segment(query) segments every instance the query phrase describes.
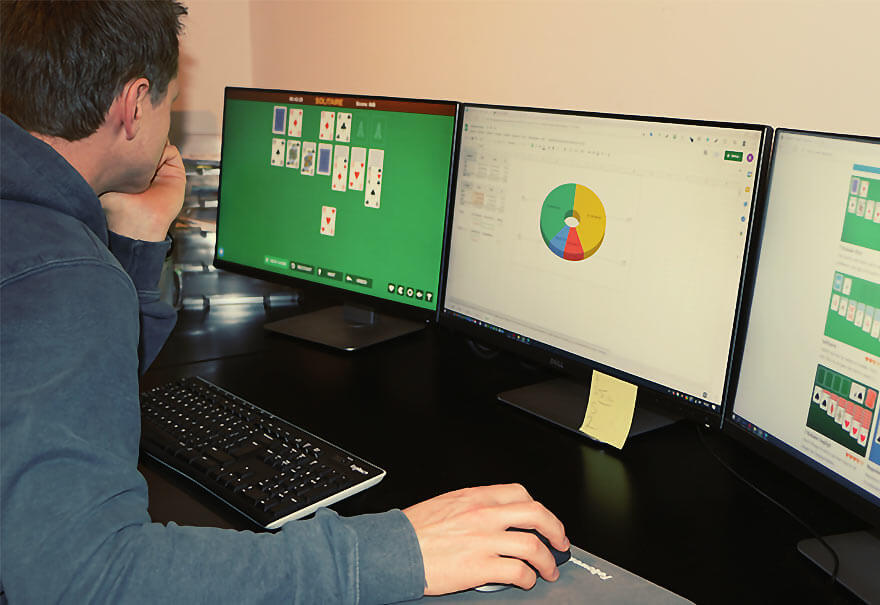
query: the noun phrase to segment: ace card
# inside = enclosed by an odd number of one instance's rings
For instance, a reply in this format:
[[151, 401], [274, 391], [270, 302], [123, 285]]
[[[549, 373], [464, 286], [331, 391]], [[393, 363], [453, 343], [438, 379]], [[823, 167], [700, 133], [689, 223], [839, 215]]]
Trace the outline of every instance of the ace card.
[[337, 116], [336, 127], [336, 140], [342, 142], [349, 142], [351, 138], [351, 133], [350, 133], [352, 122], [352, 113], [344, 113], [340, 112]]
[[366, 159], [367, 150], [363, 147], [351, 147], [349, 181], [348, 185], [349, 189], [363, 191], [365, 179]]
[[322, 206], [320, 233], [329, 236], [335, 236], [336, 207]]
[[272, 149], [270, 162], [272, 166], [284, 166], [285, 160], [285, 139], [277, 138], [272, 138]]
[[368, 154], [367, 175], [367, 181], [365, 191], [365, 206], [372, 208], [380, 208], [381, 190], [383, 178], [384, 158], [384, 150], [380, 149], [370, 149]]
[[321, 122], [319, 130], [319, 138], [322, 140], [333, 140], [333, 134], [335, 117], [335, 113], [331, 111], [321, 111]]
[[288, 131], [287, 133], [289, 137], [296, 137], [298, 138], [302, 136], [302, 128], [303, 110], [296, 108], [290, 108], [289, 113]]
[[313, 176], [315, 173], [316, 151], [316, 142], [304, 142], [302, 146], [302, 160], [301, 173], [302, 175]]
[[344, 145], [335, 145], [334, 154], [334, 167], [333, 167], [331, 188], [335, 191], [341, 191], [343, 192], [347, 190], [347, 185], [346, 181], [348, 174], [349, 152], [349, 147]]

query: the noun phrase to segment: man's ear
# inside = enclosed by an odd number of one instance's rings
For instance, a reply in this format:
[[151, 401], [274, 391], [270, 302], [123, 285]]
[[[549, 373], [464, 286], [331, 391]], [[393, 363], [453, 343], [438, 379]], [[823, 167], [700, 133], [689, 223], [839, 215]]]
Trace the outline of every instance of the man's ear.
[[125, 84], [122, 91], [117, 99], [119, 103], [120, 116], [127, 140], [129, 140], [135, 137], [140, 127], [144, 103], [149, 102], [150, 94], [150, 81], [142, 77], [130, 81]]

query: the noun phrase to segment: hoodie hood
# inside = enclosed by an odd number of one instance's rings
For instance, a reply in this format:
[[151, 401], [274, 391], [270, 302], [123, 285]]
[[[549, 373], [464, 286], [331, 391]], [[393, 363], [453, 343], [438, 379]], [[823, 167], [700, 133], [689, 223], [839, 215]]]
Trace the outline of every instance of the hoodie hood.
[[87, 225], [101, 241], [107, 244], [108, 238], [106, 218], [97, 196], [81, 175], [59, 154], [49, 145], [31, 135], [6, 116], [0, 113], [0, 198], [32, 204], [52, 209], [75, 218]]

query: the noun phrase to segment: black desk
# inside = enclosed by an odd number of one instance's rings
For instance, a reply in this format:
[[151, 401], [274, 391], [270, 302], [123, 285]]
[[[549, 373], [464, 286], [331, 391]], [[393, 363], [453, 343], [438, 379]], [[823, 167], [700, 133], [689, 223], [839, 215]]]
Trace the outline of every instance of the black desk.
[[[488, 360], [475, 355], [461, 338], [434, 328], [356, 353], [341, 353], [263, 331], [262, 324], [280, 315], [253, 306], [182, 313], [176, 331], [142, 382], [146, 388], [187, 374], [202, 376], [385, 468], [388, 474], [380, 484], [333, 507], [343, 515], [381, 511], [414, 503], [446, 491], [472, 485], [518, 481], [562, 519], [574, 544], [698, 603], [766, 603], [857, 602], [843, 588], [828, 589], [828, 578], [797, 553], [796, 541], [807, 536], [806, 530], [728, 473], [704, 447], [693, 424], [682, 422], [630, 440], [622, 451], [595, 443], [496, 402], [495, 393], [547, 377], [503, 355]], [[856, 520], [809, 488], [788, 478], [722, 435], [711, 433], [704, 440], [728, 461], [824, 534], [861, 528]], [[246, 520], [200, 491], [145, 460], [140, 466], [150, 485], [150, 511], [155, 521], [254, 529]]]

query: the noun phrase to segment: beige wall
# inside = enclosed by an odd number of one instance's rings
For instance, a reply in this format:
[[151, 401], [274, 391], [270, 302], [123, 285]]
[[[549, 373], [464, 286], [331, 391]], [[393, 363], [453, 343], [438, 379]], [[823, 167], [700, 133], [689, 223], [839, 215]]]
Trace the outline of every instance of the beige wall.
[[184, 57], [190, 64], [188, 88], [179, 108], [213, 111], [219, 125], [223, 84], [230, 83], [272, 88], [436, 98], [518, 105], [572, 108], [597, 111], [768, 123], [772, 125], [880, 135], [880, 79], [878, 75], [880, 0], [766, 0], [706, 0], [702, 2], [678, 0], [504, 1], [310, 1], [252, 0], [222, 1], [190, 0], [189, 35], [184, 44]]

